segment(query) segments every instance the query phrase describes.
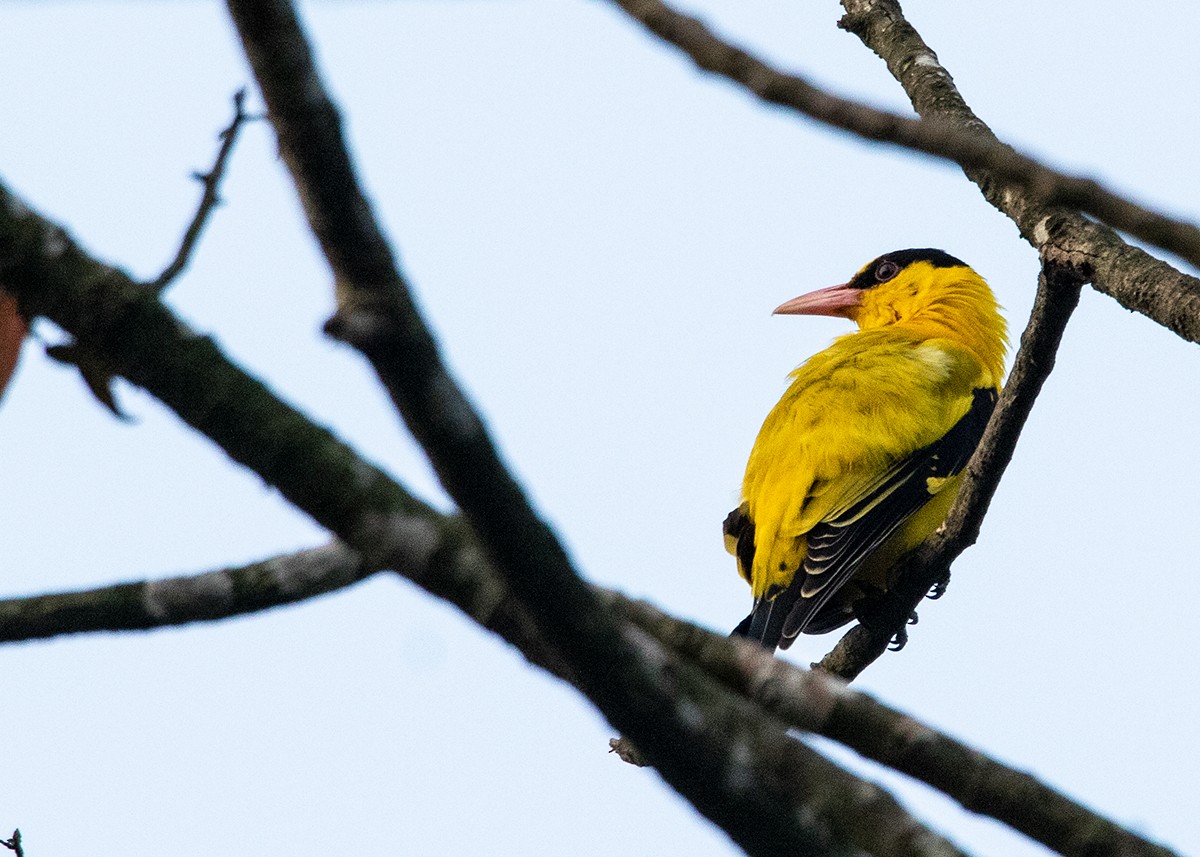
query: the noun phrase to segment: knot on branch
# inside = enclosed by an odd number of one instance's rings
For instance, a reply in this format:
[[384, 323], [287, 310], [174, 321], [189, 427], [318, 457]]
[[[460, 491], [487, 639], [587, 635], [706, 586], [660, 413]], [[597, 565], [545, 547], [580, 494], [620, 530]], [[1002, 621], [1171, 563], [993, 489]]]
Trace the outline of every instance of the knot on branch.
[[1067, 217], [1050, 214], [1039, 221], [1035, 230], [1044, 276], [1050, 281], [1049, 285], [1062, 284], [1074, 285], [1075, 289], [1093, 280], [1095, 255], [1084, 245], [1073, 239]]
[[383, 345], [396, 341], [397, 332], [394, 314], [386, 304], [382, 289], [364, 288], [360, 286], [350, 288], [338, 283], [337, 288], [339, 304], [335, 313], [325, 323], [322, 330], [332, 338], [345, 343], [369, 355]]

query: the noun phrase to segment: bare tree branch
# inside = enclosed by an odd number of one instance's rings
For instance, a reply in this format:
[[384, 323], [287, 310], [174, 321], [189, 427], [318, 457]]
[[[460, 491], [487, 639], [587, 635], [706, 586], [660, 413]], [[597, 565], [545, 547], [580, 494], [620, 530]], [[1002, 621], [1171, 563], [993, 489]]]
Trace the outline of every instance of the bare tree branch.
[[[360, 575], [377, 568], [397, 568], [433, 594], [449, 599], [517, 645], [536, 664], [561, 655], [556, 671], [590, 692], [598, 678], [582, 679], [577, 659], [566, 656], [535, 615], [486, 559], [472, 530], [460, 519], [440, 516], [336, 438], [272, 395], [262, 384], [230, 363], [211, 340], [190, 330], [151, 293], [122, 272], [91, 260], [62, 229], [45, 222], [0, 184], [0, 282], [30, 317], [45, 315], [89, 348], [105, 354], [122, 376], [147, 390], [336, 536], [360, 557]], [[726, 691], [696, 666], [670, 657], [656, 641], [601, 609], [606, 621], [636, 653], [638, 683], [616, 668], [605, 679], [611, 686], [607, 699], [626, 696], [637, 717], [616, 717], [619, 722], [686, 721], [678, 744], [656, 747], [651, 760], [667, 759], [680, 783], [678, 790], [708, 816], [728, 823], [727, 831], [751, 854], [822, 855], [848, 849], [881, 855], [959, 853], [901, 811], [884, 791], [867, 785], [786, 736], [783, 725], [750, 702]], [[880, 824], [860, 829], [842, 813], [846, 805], [880, 817]], [[169, 607], [180, 615], [196, 615], [186, 598]], [[121, 593], [126, 604], [146, 597], [136, 586]], [[221, 575], [203, 578], [204, 590], [226, 586]], [[668, 730], [644, 729], [640, 734], [657, 743]], [[641, 681], [649, 681], [657, 693], [634, 697]], [[228, 607], [233, 601], [218, 596], [209, 603]], [[173, 588], [194, 596], [195, 585]]]
[[[482, 423], [442, 362], [354, 174], [336, 111], [323, 88], [290, 4], [229, 1], [271, 111], [282, 148], [339, 286], [339, 310], [327, 328], [366, 354], [471, 525], [438, 514], [225, 360], [213, 342], [190, 331], [124, 273], [89, 260], [63, 231], [44, 222], [0, 186], [0, 280], [32, 315], [45, 314], [220, 445], [231, 457], [255, 471], [345, 543], [312, 567], [280, 571], [263, 565], [154, 584], [128, 584], [114, 588], [125, 623], [156, 616], [171, 624], [256, 609], [339, 587], [381, 568], [401, 568], [437, 595], [456, 590], [461, 574], [470, 577], [471, 608], [530, 631], [522, 646], [542, 645], [615, 725], [633, 735], [672, 784], [752, 854], [821, 854], [849, 848], [875, 854], [960, 853], [909, 817], [881, 790], [868, 786], [801, 744], [785, 740], [783, 724], [741, 697], [726, 693], [692, 663], [672, 660], [655, 640], [601, 609], [593, 592], [579, 579], [552, 532], [539, 520], [500, 460]], [[81, 604], [45, 602], [26, 627], [53, 634]]]
[[[542, 621], [571, 649], [585, 649], [578, 636], [596, 637], [601, 650], [621, 647], [603, 621], [588, 629], [595, 605], [552, 532], [536, 515], [500, 459], [483, 422], [445, 366], [436, 343], [413, 302], [410, 291], [359, 183], [342, 135], [340, 116], [325, 90], [298, 19], [289, 3], [232, 1], [229, 6], [268, 107], [268, 116], [277, 131], [280, 151], [291, 172], [309, 220], [332, 269], [337, 285], [338, 311], [326, 329], [356, 346], [368, 357], [404, 419], [429, 456], [441, 480], [504, 573]], [[579, 652], [582, 661], [596, 663], [594, 655]]]
[[[0, 643], [96, 632], [141, 631], [191, 623], [217, 621], [299, 602], [348, 587], [386, 569], [365, 564], [359, 554], [336, 539], [326, 545], [277, 556], [243, 566], [161, 579], [114, 584], [91, 589], [0, 600]], [[477, 548], [442, 545], [428, 551], [428, 533], [412, 526], [395, 534], [397, 538], [411, 540], [409, 556], [425, 561], [398, 570], [401, 575], [455, 605], [471, 619], [515, 645], [530, 662], [571, 683], [577, 683], [570, 669], [539, 635], [528, 612], [514, 598]], [[430, 512], [437, 531], [473, 538], [458, 518]]]
[[[1035, 195], [984, 169], [967, 169], [967, 174], [978, 186], [986, 199], [1015, 222], [1024, 238], [1045, 256], [1049, 254], [1077, 268], [1090, 268], [1093, 287], [1127, 307], [1145, 315], [1189, 341], [1200, 342], [1200, 281], [1124, 242], [1116, 233], [1071, 211], [1049, 207]], [[942, 119], [962, 129], [993, 137], [986, 124], [973, 113], [959, 93], [948, 70], [941, 65], [933, 51], [905, 19], [896, 0], [842, 0], [846, 13], [840, 24], [884, 60], [921, 117]], [[1180, 254], [1194, 263], [1194, 254]]]
[[[612, 0], [618, 6], [658, 36], [684, 50], [700, 67], [739, 82], [764, 100], [799, 110], [812, 118], [859, 135], [954, 160], [968, 170], [1004, 178], [1009, 196], [1019, 187], [1044, 206], [1050, 202], [1082, 206], [1100, 216], [1110, 216], [1127, 228], [1135, 225], [1168, 241], [1175, 252], [1194, 241], [1192, 260], [1200, 266], [1200, 228], [1173, 222], [1130, 204], [1092, 182], [1058, 173], [1000, 143], [977, 119], [958, 116], [956, 122], [942, 116], [943, 110], [917, 121], [832, 95], [798, 76], [784, 73], [718, 38], [698, 20], [679, 13], [658, 0]], [[949, 563], [977, 538], [979, 526], [1044, 376], [1030, 371], [1001, 401], [964, 481], [965, 485], [943, 531], [904, 564], [901, 583], [885, 601], [872, 628], [857, 624], [819, 666], [850, 680], [883, 652], [892, 638], [905, 639], [904, 625], [930, 586], [949, 577]], [[1034, 363], [1049, 372], [1062, 327], [1078, 299], [1080, 276], [1092, 277], [1091, 258], [1049, 245], [1049, 233], [1038, 241], [1069, 273], [1054, 273], [1058, 290], [1069, 296], [1054, 311], [1051, 325], [1041, 327], [1036, 308], [1030, 330], [1037, 326], [1039, 353], [1017, 358], [1023, 372]], [[1172, 296], [1155, 320], [1192, 339], [1200, 337], [1200, 290], [1188, 287], [1194, 300], [1185, 306]], [[925, 54], [909, 50], [896, 68], [918, 69], [932, 85], [953, 86], [927, 48]], [[1189, 279], [1163, 264], [1163, 291]], [[880, 22], [879, 8], [895, 4], [863, 1], [854, 5]], [[1050, 308], [1044, 288], [1038, 298], [1043, 314]], [[1047, 214], [1034, 230], [1050, 231]], [[1063, 285], [1069, 276], [1077, 285]], [[930, 104], [941, 103], [931, 95]]]
[[1012, 768], [869, 697], [851, 690], [843, 681], [818, 670], [801, 670], [747, 640], [722, 636], [662, 613], [652, 605], [606, 592], [615, 609], [664, 644], [670, 650], [693, 661], [791, 727], [832, 739], [868, 758], [921, 781], [946, 794], [968, 810], [992, 817], [1067, 857], [1174, 857], [1173, 852], [1141, 837], [1090, 810], [1024, 772]]
[[787, 74], [715, 36], [702, 22], [673, 10], [658, 0], [611, 0], [616, 5], [661, 38], [679, 47], [701, 68], [738, 82], [763, 100], [797, 110], [813, 119], [869, 139], [901, 146], [960, 163], [993, 204], [1014, 219], [1024, 236], [1038, 249], [1052, 242], [1092, 268], [1097, 289], [1189, 340], [1200, 343], [1200, 281], [1126, 244], [1112, 231], [1056, 206], [1079, 209], [1200, 266], [1200, 228], [1136, 205], [1090, 179], [1057, 172], [1001, 143], [962, 101], [948, 72], [909, 26], [892, 0], [845, 0], [846, 15], [841, 25], [858, 35], [887, 61], [890, 70], [905, 87], [922, 119], [916, 120], [835, 96], [795, 74]]
[[443, 572], [452, 579], [457, 553], [479, 551], [465, 526], [441, 515], [409, 493], [335, 437], [274, 396], [266, 386], [228, 361], [212, 340], [189, 329], [151, 293], [121, 271], [90, 259], [63, 230], [43, 220], [0, 184], [0, 284], [19, 301], [26, 317], [45, 315], [93, 351], [104, 353], [114, 369], [164, 402], [187, 423], [219, 444], [234, 460], [251, 469], [359, 554], [364, 569], [411, 567], [430, 570], [430, 578], [415, 581], [431, 590]]
[[239, 132], [244, 123], [252, 117], [243, 110], [246, 90], [238, 89], [233, 98], [234, 116], [230, 123], [218, 136], [220, 144], [213, 167], [206, 173], [194, 173], [193, 177], [202, 184], [203, 190], [197, 210], [186, 230], [174, 259], [148, 287], [159, 293], [163, 292], [186, 268], [211, 215], [220, 202], [218, 191]]
[[[596, 590], [600, 599], [678, 655], [692, 659], [706, 671], [780, 720], [783, 725], [823, 735], [941, 790], [968, 809], [994, 817], [1069, 857], [1118, 855], [1164, 857], [1171, 854], [1092, 813], [1024, 773], [1013, 770], [861, 694], [849, 690], [839, 679], [796, 668], [753, 645], [714, 634], [611, 591]], [[228, 618], [299, 601], [349, 586], [371, 574], [355, 552], [336, 541], [324, 546], [275, 557], [242, 567], [154, 581], [111, 585], [94, 590], [0, 600], [0, 643], [88, 632], [140, 630]], [[571, 682], [574, 678], [553, 658], [542, 660], [545, 643], [533, 637], [532, 624], [512, 598], [501, 598], [482, 613], [462, 596], [492, 582], [459, 588], [454, 602], [492, 630], [499, 630], [541, 665]], [[870, 792], [860, 807], [877, 842], [870, 850], [877, 854], [891, 831], [909, 821], [875, 812], [880, 805], [891, 814], [891, 804], [881, 796]], [[479, 554], [459, 554], [458, 580], [495, 578]], [[409, 577], [428, 577], [430, 569], [406, 568]], [[803, 766], [823, 766], [799, 749]], [[822, 782], [842, 774], [822, 772]]]
[[[340, 116], [325, 90], [304, 34], [290, 2], [227, 1], [278, 135], [280, 151], [291, 172], [309, 220], [331, 266], [337, 286], [338, 310], [325, 329], [360, 350], [368, 358], [406, 423], [425, 450], [441, 480], [517, 597], [527, 605], [543, 634], [575, 670], [583, 690], [617, 729], [631, 736], [675, 788], [751, 853], [814, 852], [826, 847], [827, 834], [787, 809], [794, 780], [771, 775], [770, 741], [736, 702], [712, 697], [708, 680], [687, 666], [665, 669], [600, 606], [573, 568], [556, 536], [534, 511], [498, 455], [482, 421], [445, 367], [358, 181], [342, 135]], [[762, 767], [744, 766], [747, 748]], [[734, 785], [735, 769], [751, 775]], [[697, 705], [704, 705], [705, 718], [695, 717]]]
[[[595, 589], [601, 600], [678, 656], [693, 660], [709, 674], [779, 719], [781, 726], [804, 730], [835, 740], [871, 759], [913, 777], [947, 794], [968, 810], [993, 817], [1068, 857], [1171, 857], [1172, 853], [1093, 813], [1025, 773], [1013, 769], [862, 694], [820, 671], [804, 671], [773, 657], [754, 644], [715, 634], [609, 590]], [[0, 601], [0, 642], [88, 632], [138, 630], [226, 618], [294, 602], [345, 587], [371, 574], [354, 551], [335, 541], [324, 546], [272, 558], [240, 568], [148, 582], [121, 584], [91, 590]], [[477, 610], [474, 597], [464, 595], [495, 584], [495, 575], [478, 554], [460, 553], [455, 578], [484, 580], [456, 590], [451, 599], [474, 618], [512, 641], [538, 664], [574, 683], [557, 659], [542, 660], [539, 654], [546, 651], [523, 608], [511, 598], [500, 598], [485, 611]], [[889, 853], [894, 831], [910, 824], [884, 797], [869, 791], [855, 798], [865, 822], [857, 836], [866, 838], [872, 853]], [[817, 766], [820, 779], [840, 781], [841, 772], [826, 772], [822, 762], [810, 759], [806, 748], [799, 751], [797, 778], [806, 767]], [[408, 577], [429, 576], [428, 569], [408, 568]], [[625, 758], [631, 747], [626, 741], [617, 745]]]
[[[93, 260], [60, 228], [44, 220], [0, 183], [0, 285], [19, 300], [26, 317], [47, 316], [91, 350], [104, 353], [116, 372], [159, 398], [188, 424], [220, 446], [233, 460], [249, 468], [301, 510], [336, 535], [358, 558], [358, 578], [383, 568], [398, 569], [429, 593], [452, 601], [474, 619], [517, 643], [540, 639], [526, 610], [506, 607], [513, 599], [506, 584], [484, 562], [473, 534], [460, 518], [444, 516], [412, 495], [330, 433], [276, 397], [266, 386], [231, 363], [212, 340], [191, 330], [148, 291], [123, 272]], [[249, 586], [248, 600], [262, 604], [287, 593], [287, 586], [264, 580], [253, 566], [227, 580], [210, 579], [200, 588], [194, 580], [174, 588], [179, 592]], [[349, 581], [346, 555], [326, 558], [331, 577], [310, 580], [310, 592]], [[132, 584], [116, 598], [133, 617], [146, 614], [146, 584]], [[49, 629], [57, 610], [77, 607], [69, 598], [61, 604], [7, 613], [7, 621], [28, 622], [45, 612]], [[559, 660], [547, 646], [521, 649], [537, 664]], [[187, 599], [176, 599], [173, 609], [187, 622]], [[227, 608], [246, 602], [240, 596], [225, 602]]]
[[[142, 583], [119, 584], [94, 590], [0, 601], [0, 642], [96, 631], [141, 630], [198, 621], [213, 621], [303, 599], [347, 586], [368, 574], [356, 553], [335, 541], [322, 547], [276, 557], [241, 568]], [[785, 725], [801, 725], [793, 721], [763, 721], [765, 729], [773, 730], [778, 746], [771, 762], [785, 776], [795, 811], [806, 812], [816, 818], [840, 818], [839, 836], [873, 855], [905, 854], [938, 857], [962, 853], [923, 827], [882, 790], [850, 775], [805, 745], [784, 738]], [[616, 594], [597, 589], [598, 597], [658, 636], [664, 625], [673, 630], [662, 643], [678, 644], [674, 637], [691, 633], [694, 640], [716, 637]], [[523, 652], [545, 648], [543, 643], [526, 637], [532, 627], [527, 616], [504, 616], [524, 609], [510, 598], [496, 603], [485, 621], [490, 625], [521, 629], [515, 640]], [[740, 694], [750, 694], [722, 674], [729, 668], [719, 659], [685, 649], [685, 654], [699, 661], [706, 670], [714, 670]], [[496, 577], [477, 553], [470, 565], [459, 564], [458, 577]], [[824, 685], [814, 685], [828, 697], [834, 680], [826, 679]], [[428, 570], [408, 568], [409, 576], [423, 576]], [[538, 664], [554, 671], [562, 665], [553, 661]], [[648, 648], [660, 646], [634, 631]], [[575, 682], [568, 671], [559, 677]]]
[[358, 554], [336, 541], [327, 545], [242, 566], [186, 576], [111, 585], [88, 590], [0, 600], [0, 642], [10, 642], [101, 631], [143, 630], [225, 618], [261, 611], [271, 607], [298, 602], [351, 585], [367, 577], [373, 570], [364, 569]]
[[976, 540], [989, 505], [1042, 385], [1052, 370], [1063, 331], [1078, 302], [1081, 287], [1089, 273], [1046, 261], [1040, 275], [1035, 303], [1012, 370], [979, 445], [966, 468], [962, 486], [943, 527], [922, 546], [900, 561], [897, 584], [880, 603], [878, 620], [869, 626], [859, 623], [815, 666], [850, 681], [884, 652], [894, 635], [903, 635], [904, 625], [933, 585], [947, 582], [951, 563]]

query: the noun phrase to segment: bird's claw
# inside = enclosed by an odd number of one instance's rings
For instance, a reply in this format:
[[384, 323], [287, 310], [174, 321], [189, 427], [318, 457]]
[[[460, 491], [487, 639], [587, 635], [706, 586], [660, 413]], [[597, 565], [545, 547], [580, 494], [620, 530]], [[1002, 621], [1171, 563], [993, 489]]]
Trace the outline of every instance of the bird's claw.
[[944, 576], [935, 581], [926, 596], [931, 600], [936, 600], [940, 598], [944, 595], [948, 588], [950, 577], [948, 569]]
[[906, 628], [903, 627], [895, 633], [889, 642], [887, 649], [890, 651], [899, 651], [904, 648], [908, 641], [908, 633]]

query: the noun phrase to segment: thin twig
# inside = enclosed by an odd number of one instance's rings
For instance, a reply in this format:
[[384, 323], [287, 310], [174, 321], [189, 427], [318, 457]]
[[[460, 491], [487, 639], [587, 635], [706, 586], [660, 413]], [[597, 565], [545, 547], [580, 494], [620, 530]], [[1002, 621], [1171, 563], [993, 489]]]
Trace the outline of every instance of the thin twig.
[[0, 844], [8, 848], [13, 851], [16, 857], [24, 857], [21, 834], [18, 828], [13, 833], [11, 838], [7, 840], [0, 840]]
[[1044, 259], [1034, 306], [1010, 375], [978, 447], [967, 466], [962, 487], [942, 529], [900, 563], [899, 582], [879, 604], [879, 619], [869, 627], [858, 624], [815, 666], [850, 681], [885, 651], [891, 639], [902, 632], [910, 616], [933, 586], [948, 579], [951, 562], [976, 541], [984, 517], [1038, 394], [1054, 366], [1056, 352], [1066, 325], [1079, 300], [1081, 288], [1090, 273]]
[[193, 172], [192, 177], [201, 183], [203, 190], [198, 207], [184, 234], [175, 257], [159, 276], [148, 284], [148, 288], [159, 295], [183, 272], [189, 263], [203, 231], [216, 207], [220, 206], [219, 185], [222, 180], [239, 132], [244, 124], [254, 117], [244, 112], [245, 88], [241, 88], [233, 95], [234, 116], [230, 123], [218, 136], [220, 144], [213, 167], [206, 173]]
[[1027, 239], [1040, 250], [1052, 237], [1077, 254], [1087, 255], [1095, 273], [1097, 288], [1191, 341], [1200, 342], [1200, 282], [1124, 243], [1113, 232], [1054, 206], [1082, 210], [1149, 243], [1175, 253], [1200, 268], [1200, 227], [1154, 212], [1111, 191], [1092, 179], [1056, 171], [998, 141], [985, 124], [964, 108], [949, 75], [928, 47], [910, 38], [898, 5], [890, 0], [844, 0], [848, 13], [842, 23], [887, 60], [890, 69], [905, 86], [922, 118], [912, 119], [831, 94], [796, 74], [785, 73], [713, 34], [701, 21], [678, 12], [658, 0], [610, 0], [653, 33], [684, 51], [700, 68], [733, 80], [767, 102], [794, 109], [816, 120], [869, 139], [947, 159], [963, 166], [995, 205], [1013, 217]]
[[[719, 635], [667, 615], [651, 605], [606, 592], [605, 598], [621, 613], [678, 655], [691, 659], [791, 727], [832, 739], [868, 758], [921, 781], [946, 794], [968, 810], [991, 817], [1068, 857], [1173, 857], [1172, 851], [1145, 839], [1086, 808], [1027, 773], [1012, 768], [864, 694], [853, 691], [843, 681], [818, 670], [802, 670], [741, 638]], [[622, 754], [628, 749], [619, 742], [613, 750]]]

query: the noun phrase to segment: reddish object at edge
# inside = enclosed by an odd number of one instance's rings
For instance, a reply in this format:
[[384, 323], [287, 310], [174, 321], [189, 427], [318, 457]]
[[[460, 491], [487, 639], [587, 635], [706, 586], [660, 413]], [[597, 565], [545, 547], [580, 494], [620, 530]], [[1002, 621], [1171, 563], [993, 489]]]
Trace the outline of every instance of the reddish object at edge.
[[22, 344], [28, 329], [27, 323], [18, 312], [15, 299], [0, 292], [0, 395], [1, 397], [16, 366]]

